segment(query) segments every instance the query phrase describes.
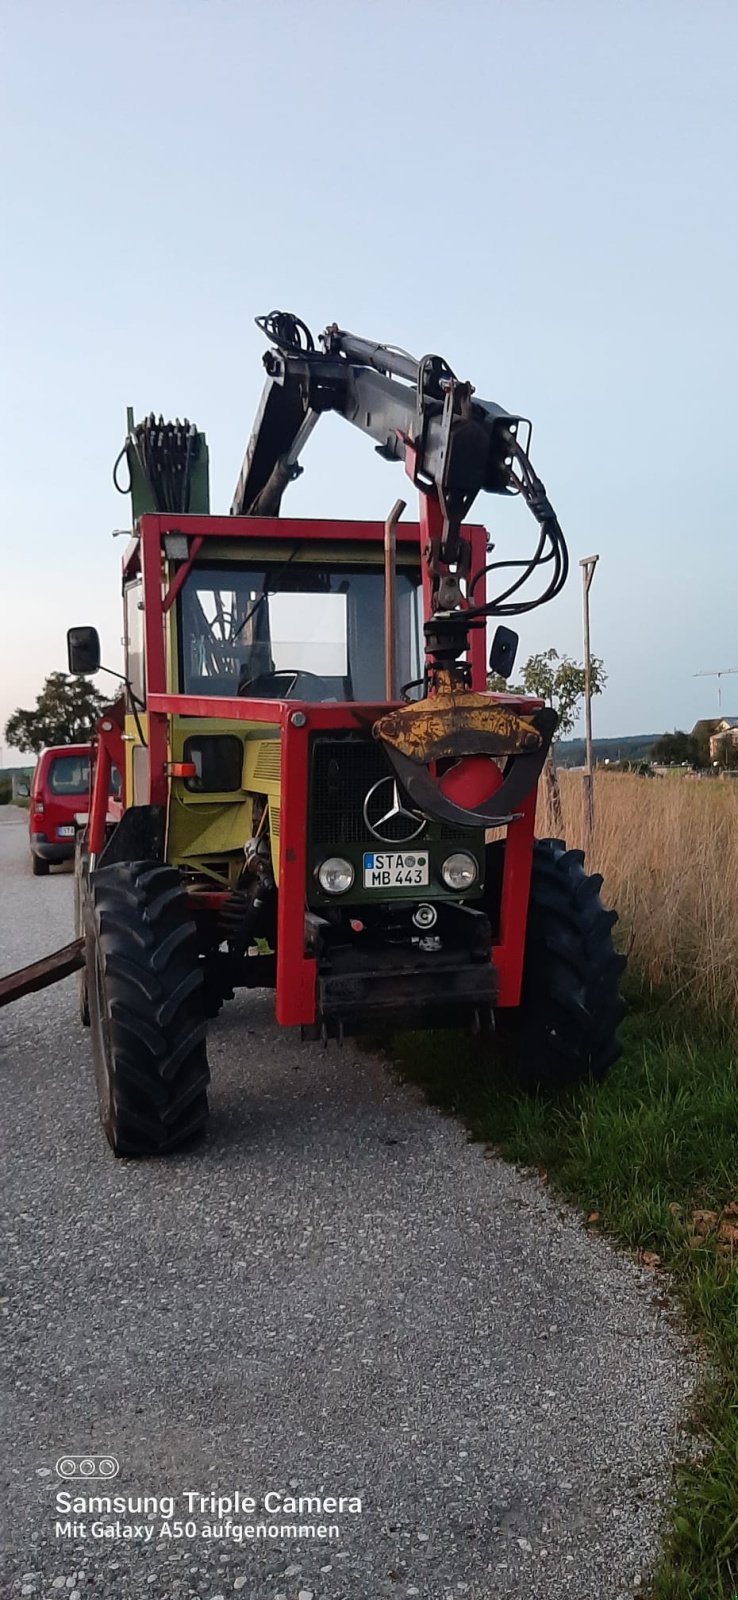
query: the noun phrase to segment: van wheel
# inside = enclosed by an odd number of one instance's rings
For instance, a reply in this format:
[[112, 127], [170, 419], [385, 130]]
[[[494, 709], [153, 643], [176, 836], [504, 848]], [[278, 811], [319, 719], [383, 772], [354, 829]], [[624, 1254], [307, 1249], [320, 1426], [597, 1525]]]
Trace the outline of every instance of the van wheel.
[[33, 876], [45, 876], [49, 874], [50, 868], [50, 863], [32, 852], [31, 860], [32, 864], [32, 872]]
[[208, 1116], [207, 1087], [209, 1080], [201, 971], [195, 929], [177, 870], [155, 863], [115, 864], [91, 874], [83, 908], [91, 1034], [101, 1120], [110, 1145], [119, 1156], [141, 1157], [162, 1155], [176, 1150], [203, 1130]]

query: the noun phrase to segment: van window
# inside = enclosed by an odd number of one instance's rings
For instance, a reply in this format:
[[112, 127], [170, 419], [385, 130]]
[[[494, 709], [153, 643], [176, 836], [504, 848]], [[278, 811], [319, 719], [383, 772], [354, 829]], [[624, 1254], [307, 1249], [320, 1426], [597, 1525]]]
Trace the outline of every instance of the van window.
[[70, 755], [55, 758], [50, 765], [47, 782], [49, 790], [54, 794], [73, 796], [87, 794], [89, 789], [90, 766], [88, 756]]

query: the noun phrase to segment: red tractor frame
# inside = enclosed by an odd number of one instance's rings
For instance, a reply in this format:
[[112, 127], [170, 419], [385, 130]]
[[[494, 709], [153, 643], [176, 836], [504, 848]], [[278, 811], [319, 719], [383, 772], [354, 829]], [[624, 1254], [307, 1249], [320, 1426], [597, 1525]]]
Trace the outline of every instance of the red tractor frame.
[[[147, 803], [167, 807], [171, 779], [179, 775], [169, 760], [169, 720], [172, 715], [257, 721], [279, 725], [282, 750], [280, 853], [275, 1009], [276, 1021], [283, 1026], [312, 1025], [315, 1018], [315, 961], [304, 953], [303, 924], [305, 897], [309, 738], [317, 730], [370, 727], [389, 710], [388, 702], [327, 704], [242, 698], [237, 700], [170, 693], [166, 683], [164, 622], [206, 540], [263, 540], [326, 542], [365, 541], [379, 547], [384, 539], [384, 525], [377, 522], [144, 514], [123, 559], [123, 580], [142, 574], [146, 658], [149, 765]], [[507, 831], [498, 932], [491, 952], [497, 975], [497, 1006], [518, 1007], [521, 993], [537, 792], [535, 785], [520, 803], [520, 815]], [[117, 808], [108, 798], [111, 765], [126, 772], [123, 732], [124, 701], [120, 700], [99, 720], [87, 846], [92, 870], [104, 848], [110, 815], [122, 814], [130, 800], [125, 791]], [[494, 789], [488, 762], [470, 756], [454, 774], [452, 797], [461, 804], [473, 804]], [[441, 535], [441, 515], [438, 503], [421, 494], [419, 523], [397, 523], [396, 539], [416, 551]], [[165, 591], [162, 584], [163, 540], [170, 532], [187, 533], [190, 552]], [[185, 892], [196, 919], [219, 914], [228, 894], [190, 885]], [[476, 629], [470, 640], [471, 688], [479, 693], [486, 689], [487, 657], [484, 629]], [[483, 573], [488, 534], [481, 524], [466, 524], [473, 566]], [[494, 697], [519, 713], [542, 706], [542, 701], [513, 695]], [[424, 567], [424, 601], [429, 604], [429, 580]], [[484, 603], [483, 574], [474, 599]]]

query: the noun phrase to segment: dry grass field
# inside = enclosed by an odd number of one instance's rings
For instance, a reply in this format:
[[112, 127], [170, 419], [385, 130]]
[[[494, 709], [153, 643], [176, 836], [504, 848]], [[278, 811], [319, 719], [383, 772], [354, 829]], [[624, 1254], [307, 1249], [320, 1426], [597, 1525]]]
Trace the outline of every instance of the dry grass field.
[[[595, 828], [588, 866], [604, 875], [603, 899], [620, 913], [619, 943], [629, 953], [630, 975], [653, 992], [703, 1014], [738, 1024], [738, 782], [677, 775], [650, 779], [628, 774], [601, 772], [595, 775]], [[538, 835], [562, 835], [570, 846], [583, 846], [582, 776], [565, 770], [559, 774], [564, 827], [555, 827], [546, 798], [541, 799], [537, 827]]]
[[[584, 1084], [567, 1095], [520, 1096], [496, 1072], [486, 1035], [463, 1045], [456, 1034], [395, 1035], [390, 1050], [401, 1072], [421, 1086], [433, 1102], [464, 1118], [472, 1136], [542, 1174], [597, 1227], [656, 1271], [664, 1268], [711, 1360], [711, 1374], [694, 1421], [709, 1450], [677, 1463], [661, 1555], [647, 1589], [649, 1600], [736, 1600], [738, 1591], [738, 1093], [738, 782], [674, 775], [656, 779], [601, 771], [595, 778], [595, 833], [587, 865], [604, 874], [603, 899], [621, 914], [616, 934], [630, 958], [624, 985], [630, 1007], [622, 1028], [624, 1054], [604, 1083]], [[560, 774], [563, 820], [556, 824], [545, 798], [540, 800], [537, 835], [564, 837], [570, 846], [583, 846], [582, 776], [566, 770]]]

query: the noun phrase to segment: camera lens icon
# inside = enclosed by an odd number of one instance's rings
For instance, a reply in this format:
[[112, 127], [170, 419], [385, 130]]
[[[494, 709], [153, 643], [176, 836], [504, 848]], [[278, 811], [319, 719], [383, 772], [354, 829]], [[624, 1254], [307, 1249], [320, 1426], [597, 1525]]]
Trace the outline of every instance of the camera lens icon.
[[110, 1479], [118, 1475], [120, 1468], [118, 1460], [111, 1455], [93, 1456], [89, 1455], [79, 1456], [64, 1455], [57, 1460], [55, 1469], [58, 1477], [66, 1480], [73, 1479], [77, 1480]]

